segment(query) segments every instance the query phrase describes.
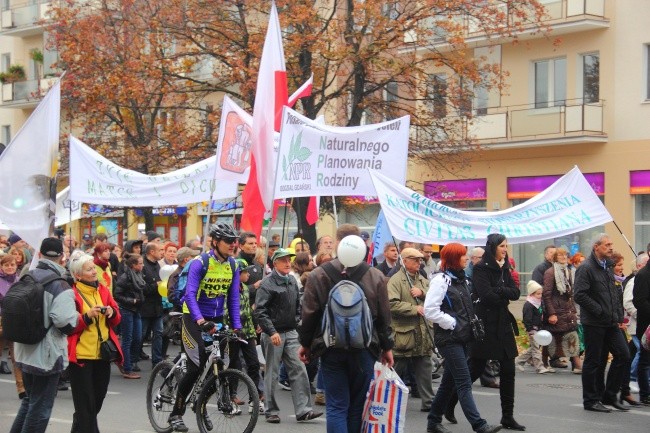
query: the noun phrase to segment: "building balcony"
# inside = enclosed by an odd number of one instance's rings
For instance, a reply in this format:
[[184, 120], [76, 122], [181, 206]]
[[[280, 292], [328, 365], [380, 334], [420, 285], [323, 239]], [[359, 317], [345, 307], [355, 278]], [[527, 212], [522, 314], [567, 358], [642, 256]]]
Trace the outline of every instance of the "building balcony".
[[54, 77], [35, 80], [27, 80], [1, 84], [1, 93], [0, 108], [25, 109], [35, 108], [50, 87], [55, 83], [58, 78]]
[[[608, 28], [610, 24], [609, 20], [605, 15], [606, 0], [544, 0], [543, 4], [546, 9], [546, 15], [543, 20], [543, 25], [548, 26], [552, 36], [556, 36], [599, 29]], [[487, 35], [483, 29], [483, 25], [477, 18], [466, 15], [459, 16], [452, 18], [461, 30], [461, 34], [468, 45], [474, 47], [497, 44], [506, 41], [498, 37]], [[425, 24], [434, 30], [435, 36], [427, 41], [418, 41], [416, 35], [407, 33], [403, 41], [412, 47], [409, 49], [434, 48], [440, 51], [446, 51], [454, 48], [448, 43], [446, 30], [437, 26], [434, 21]], [[529, 24], [516, 32], [518, 39], [525, 40], [546, 37], [537, 25]], [[503, 24], [504, 29], [514, 24], [515, 19], [505, 3], [495, 4], [495, 13], [503, 12], [507, 18]]]
[[2, 10], [0, 18], [0, 35], [6, 36], [25, 37], [44, 33], [43, 27], [37, 23], [40, 21], [47, 18], [51, 4], [50, 0], [42, 1], [44, 0], [31, 3], [15, 4], [6, 9]]
[[[444, 131], [432, 132], [439, 141], [452, 134], [463, 139], [476, 143], [485, 149], [522, 148], [572, 144], [577, 143], [605, 143], [608, 138], [603, 128], [603, 101], [585, 103], [581, 100], [567, 100], [555, 106], [537, 107], [533, 104], [528, 105], [475, 109], [472, 118], [453, 116], [445, 117], [452, 132]], [[426, 139], [426, 134], [432, 135], [430, 131], [417, 131], [419, 140]]]

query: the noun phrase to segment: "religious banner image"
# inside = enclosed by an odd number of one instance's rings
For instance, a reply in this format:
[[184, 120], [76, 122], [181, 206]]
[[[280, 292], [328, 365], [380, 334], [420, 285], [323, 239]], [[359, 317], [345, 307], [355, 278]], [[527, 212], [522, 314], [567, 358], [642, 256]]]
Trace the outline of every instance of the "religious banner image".
[[335, 127], [323, 125], [307, 118], [285, 107], [280, 135], [280, 147], [276, 175], [275, 198], [303, 197], [308, 196], [324, 196], [375, 195], [375, 190], [367, 171], [369, 169], [379, 171], [401, 183], [405, 182], [410, 118], [407, 116], [383, 123], [356, 127]]
[[234, 101], [227, 96], [224, 95], [218, 142], [217, 145], [218, 167], [215, 177], [235, 181], [239, 183], [246, 183], [249, 176], [250, 160], [252, 140], [252, 116], [239, 107]]

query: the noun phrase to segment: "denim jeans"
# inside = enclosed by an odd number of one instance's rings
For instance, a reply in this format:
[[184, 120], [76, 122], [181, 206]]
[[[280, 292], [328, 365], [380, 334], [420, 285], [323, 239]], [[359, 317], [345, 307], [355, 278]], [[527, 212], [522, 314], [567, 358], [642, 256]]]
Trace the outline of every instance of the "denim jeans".
[[639, 395], [641, 399], [645, 399], [650, 397], [650, 351], [645, 350], [641, 345], [639, 352], [639, 356], [638, 371], [637, 382], [639, 386]]
[[375, 360], [367, 350], [355, 351], [349, 351], [329, 348], [321, 358], [321, 370], [325, 388], [327, 417], [326, 424], [327, 433], [358, 433], [361, 429], [363, 408], [370, 382], [372, 378]]
[[428, 428], [432, 428], [433, 426], [442, 422], [442, 417], [453, 394], [454, 388], [456, 388], [458, 396], [458, 400], [465, 416], [475, 432], [476, 431], [487, 424], [486, 420], [481, 417], [474, 400], [472, 393], [472, 381], [467, 359], [467, 346], [460, 344], [449, 344], [438, 348], [445, 361], [445, 366], [440, 385], [432, 403], [431, 409], [428, 416]]
[[21, 402], [21, 405], [11, 428], [10, 433], [42, 433], [46, 431], [51, 414], [57, 392], [57, 387], [60, 377], [60, 373], [42, 376], [29, 373], [23, 371], [23, 379], [27, 395]]
[[630, 353], [633, 358], [631, 362], [630, 375], [630, 381], [637, 381], [638, 366], [640, 355], [640, 342], [637, 336], [633, 335], [628, 345]]
[[157, 317], [141, 317], [142, 332], [141, 336], [141, 340], [143, 340], [148, 329], [150, 326], [152, 329], [152, 350], [151, 359], [154, 366], [162, 361], [162, 344], [163, 322], [162, 316]]
[[138, 361], [140, 352], [142, 332], [142, 325], [140, 315], [138, 312], [133, 312], [126, 309], [121, 309], [121, 313], [122, 317], [121, 321], [122, 341], [121, 341], [124, 360], [123, 363], [124, 372], [131, 372], [133, 365]]

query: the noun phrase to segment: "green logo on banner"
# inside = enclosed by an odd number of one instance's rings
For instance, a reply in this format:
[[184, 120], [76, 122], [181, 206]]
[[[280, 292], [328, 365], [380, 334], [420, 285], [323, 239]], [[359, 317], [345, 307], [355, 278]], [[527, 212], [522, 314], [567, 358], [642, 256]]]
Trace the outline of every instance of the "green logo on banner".
[[311, 179], [310, 168], [311, 170], [311, 163], [305, 162], [312, 154], [312, 152], [309, 148], [301, 146], [302, 136], [302, 131], [297, 135], [292, 138], [288, 153], [282, 156], [283, 180], [287, 181], [298, 180], [306, 180]]

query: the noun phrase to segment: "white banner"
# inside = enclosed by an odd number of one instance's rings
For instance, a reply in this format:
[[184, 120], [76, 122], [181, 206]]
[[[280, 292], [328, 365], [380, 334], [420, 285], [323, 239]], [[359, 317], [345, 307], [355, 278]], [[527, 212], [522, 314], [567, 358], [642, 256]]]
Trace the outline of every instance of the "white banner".
[[57, 159], [59, 142], [60, 114], [60, 79], [51, 88], [0, 156], [0, 183], [2, 190], [0, 197], [0, 219], [14, 232], [37, 250], [43, 239], [48, 236], [51, 218], [53, 218], [55, 210], [52, 191], [53, 181], [58, 170]]
[[71, 199], [84, 203], [129, 207], [183, 205], [209, 200], [214, 190], [213, 199], [229, 198], [237, 196], [237, 182], [214, 179], [216, 155], [179, 170], [159, 175], [148, 175], [120, 167], [93, 150], [75, 137], [70, 136], [70, 175]]
[[455, 209], [429, 199], [414, 191], [409, 189], [374, 171], [370, 172], [383, 211], [393, 235], [398, 239], [426, 243], [443, 244], [458, 242], [467, 245], [483, 245], [489, 233], [503, 233], [511, 245], [560, 237], [604, 224], [613, 220], [609, 213], [578, 168], [575, 167], [545, 190], [525, 202], [511, 208], [496, 212], [463, 211]]
[[399, 182], [404, 183], [407, 159], [410, 120], [408, 116], [378, 124], [355, 127], [335, 127], [323, 125], [307, 118], [290, 109], [285, 107], [281, 129], [279, 158], [276, 174], [275, 198], [322, 196], [375, 195], [375, 189], [368, 175], [367, 169], [380, 170]]
[[240, 107], [230, 98], [226, 95], [223, 99], [222, 111], [217, 146], [218, 163], [215, 178], [233, 181], [244, 184], [248, 181], [250, 169], [250, 160], [252, 140], [252, 116]]
[[81, 203], [73, 200], [70, 197], [70, 185], [56, 195], [56, 203], [55, 226], [60, 226], [82, 218]]

